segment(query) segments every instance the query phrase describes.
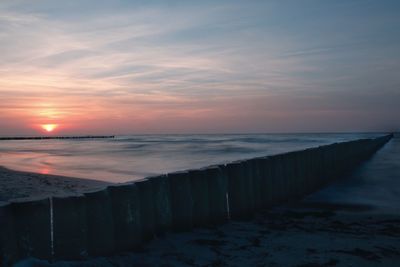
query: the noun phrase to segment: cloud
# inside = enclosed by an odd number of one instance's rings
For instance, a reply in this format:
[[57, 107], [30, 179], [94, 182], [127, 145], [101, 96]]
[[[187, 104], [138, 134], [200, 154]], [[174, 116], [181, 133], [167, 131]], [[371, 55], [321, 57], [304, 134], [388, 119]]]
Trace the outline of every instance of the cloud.
[[[51, 1], [41, 1], [34, 7], [25, 1], [0, 3], [0, 49], [2, 53], [0, 68], [0, 112], [30, 121], [37, 121], [61, 119], [73, 123], [80, 121], [96, 121], [115, 120], [124, 130], [129, 132], [128, 122], [138, 120], [149, 129], [160, 131], [165, 127], [182, 131], [185, 126], [192, 129], [210, 131], [225, 120], [232, 122], [226, 129], [239, 130], [248, 127], [249, 131], [268, 131], [280, 128], [290, 129], [272, 121], [285, 118], [287, 125], [299, 119], [300, 113], [307, 121], [307, 116], [312, 117], [315, 125], [321, 125], [322, 117], [311, 114], [337, 114], [348, 117], [372, 106], [378, 112], [389, 113], [397, 109], [392, 100], [399, 97], [398, 88], [400, 81], [396, 74], [400, 64], [394, 53], [399, 49], [383, 40], [399, 43], [398, 39], [390, 35], [392, 28], [375, 20], [367, 24], [371, 14], [362, 14], [355, 18], [346, 14], [335, 17], [326, 13], [329, 8], [319, 4], [313, 6], [314, 17], [306, 17], [308, 4], [298, 7], [299, 11], [279, 2], [245, 4], [238, 2], [170, 4], [126, 3], [116, 6], [101, 2], [84, 1], [79, 4], [55, 3]], [[349, 13], [359, 12], [360, 5], [332, 4], [332, 11], [345, 7]], [[386, 28], [389, 33], [379, 42], [371, 38]], [[276, 127], [261, 126], [265, 120]], [[336, 25], [351, 25], [340, 31]], [[390, 23], [398, 23], [388, 15]], [[172, 123], [174, 127], [167, 126], [165, 121]], [[366, 23], [364, 28], [360, 29], [361, 22]], [[241, 122], [233, 122], [240, 117]]]

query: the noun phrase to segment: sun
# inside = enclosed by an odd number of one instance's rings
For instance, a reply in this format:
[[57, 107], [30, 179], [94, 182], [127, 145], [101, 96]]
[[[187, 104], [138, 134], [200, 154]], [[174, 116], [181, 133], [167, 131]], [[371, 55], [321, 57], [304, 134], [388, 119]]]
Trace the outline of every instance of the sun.
[[41, 125], [42, 129], [43, 129], [47, 132], [49, 132], [49, 133], [54, 131], [58, 126], [57, 124], [43, 124]]

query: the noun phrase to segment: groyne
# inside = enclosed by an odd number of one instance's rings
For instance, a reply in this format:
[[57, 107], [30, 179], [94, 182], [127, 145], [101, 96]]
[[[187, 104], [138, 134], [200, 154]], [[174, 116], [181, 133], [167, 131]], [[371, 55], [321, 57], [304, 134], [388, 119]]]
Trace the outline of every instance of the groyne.
[[84, 136], [46, 136], [26, 137], [0, 137], [0, 141], [15, 140], [40, 140], [59, 139], [106, 139], [115, 138], [115, 136], [111, 135], [104, 136], [86, 135]]
[[327, 145], [309, 149], [233, 162], [228, 164], [211, 166], [196, 170], [181, 171], [144, 179], [130, 183], [110, 186], [102, 190], [81, 195], [66, 197], [55, 197], [30, 201], [5, 203], [0, 206], [0, 265], [8, 266], [20, 259], [31, 257], [50, 260], [68, 260], [85, 259], [91, 256], [108, 255], [118, 251], [127, 251], [135, 249], [150, 239], [169, 231], [189, 231], [195, 227], [205, 227], [222, 224], [229, 220], [249, 220], [256, 212], [291, 200], [295, 200], [315, 191], [341, 176], [369, 157], [392, 138], [392, 134], [373, 139], [364, 139]]

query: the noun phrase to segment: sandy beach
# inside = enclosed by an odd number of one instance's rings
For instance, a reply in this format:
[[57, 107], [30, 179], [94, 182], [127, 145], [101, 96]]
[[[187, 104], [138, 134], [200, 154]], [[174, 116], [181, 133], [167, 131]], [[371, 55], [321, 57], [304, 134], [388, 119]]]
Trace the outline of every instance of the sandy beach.
[[0, 201], [20, 200], [42, 198], [53, 196], [58, 196], [69, 195], [96, 190], [103, 188], [111, 183], [101, 181], [68, 177], [17, 171], [11, 170], [0, 166]]

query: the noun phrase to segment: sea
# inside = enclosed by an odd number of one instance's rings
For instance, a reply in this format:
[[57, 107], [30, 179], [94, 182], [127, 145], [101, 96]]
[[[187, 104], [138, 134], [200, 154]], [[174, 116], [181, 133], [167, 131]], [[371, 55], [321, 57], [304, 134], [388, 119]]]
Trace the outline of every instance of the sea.
[[379, 136], [379, 134], [371, 134], [354, 133], [350, 134], [239, 134], [207, 135], [140, 135], [118, 136], [108, 139], [58, 139], [36, 140], [0, 140], [0, 166], [16, 170], [83, 178], [114, 182], [125, 182], [140, 179], [144, 177], [181, 170], [197, 168], [239, 160], [297, 150], [349, 140]]
[[[382, 136], [378, 133], [339, 133], [303, 134], [224, 134], [202, 135], [140, 135], [118, 136], [108, 139], [62, 139], [13, 141], [9, 140], [0, 140], [0, 166], [16, 170], [99, 180], [117, 183], [137, 180], [146, 177], [175, 171], [199, 168], [211, 165], [227, 163], [237, 160], [298, 150], [344, 141]], [[370, 159], [362, 164], [352, 173], [350, 178], [342, 179], [313, 196], [317, 201], [350, 202], [366, 205], [378, 206], [384, 209], [400, 212], [400, 137], [396, 136]]]

